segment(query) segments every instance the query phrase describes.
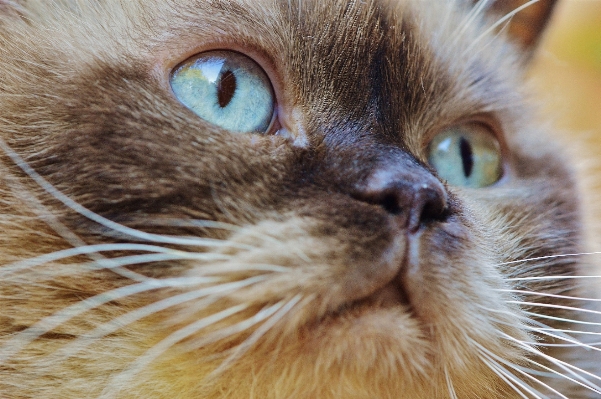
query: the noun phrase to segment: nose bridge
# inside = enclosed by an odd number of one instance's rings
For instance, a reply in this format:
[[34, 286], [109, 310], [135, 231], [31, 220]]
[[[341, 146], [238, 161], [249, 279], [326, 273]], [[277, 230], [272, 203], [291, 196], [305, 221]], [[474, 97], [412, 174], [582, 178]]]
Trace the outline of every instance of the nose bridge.
[[357, 188], [366, 191], [375, 191], [380, 190], [384, 187], [400, 185], [410, 187], [416, 190], [419, 188], [442, 186], [439, 180], [421, 163], [411, 154], [406, 151], [394, 146], [386, 145], [379, 145], [379, 156], [368, 166], [369, 170], [368, 177], [362, 182], [358, 182]]
[[348, 194], [355, 199], [380, 206], [393, 216], [401, 220], [409, 231], [415, 232], [423, 225], [430, 222], [443, 220], [447, 213], [448, 195], [446, 189], [439, 179], [431, 173], [429, 169], [408, 152], [395, 145], [376, 143], [364, 141], [338, 150], [334, 156], [337, 161], [328, 163], [335, 169], [335, 175], [344, 180], [344, 186], [349, 190]]

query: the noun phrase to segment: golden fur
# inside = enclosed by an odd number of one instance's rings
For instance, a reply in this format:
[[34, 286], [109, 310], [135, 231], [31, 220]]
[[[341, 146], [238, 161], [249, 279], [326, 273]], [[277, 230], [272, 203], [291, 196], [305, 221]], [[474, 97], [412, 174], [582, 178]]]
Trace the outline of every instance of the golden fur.
[[[554, 397], [553, 388], [572, 399], [598, 397], [594, 384], [601, 362], [597, 351], [583, 346], [561, 348], [563, 329], [599, 329], [577, 324], [596, 315], [564, 308], [592, 306], [571, 297], [595, 295], [573, 277], [588, 272], [586, 258], [566, 255], [584, 251], [579, 193], [574, 175], [527, 100], [522, 77], [529, 49], [520, 50], [492, 25], [516, 5], [511, 1], [492, 12], [462, 1], [377, 0], [367, 1], [188, 0], [146, 1], [25, 0], [0, 2], [0, 142], [4, 156], [0, 159], [0, 337], [0, 396], [10, 398], [371, 398], [518, 398], [539, 391]], [[506, 171], [501, 183], [485, 189], [455, 188], [436, 182], [448, 195], [445, 214], [424, 215], [417, 233], [407, 228], [408, 214], [395, 215], [368, 190], [375, 172], [405, 173], [391, 167], [409, 158], [420, 175], [428, 171], [425, 146], [435, 132], [464, 119], [482, 121], [502, 136]], [[169, 72], [184, 59], [203, 51], [226, 48], [253, 57], [270, 75], [278, 100], [280, 122], [288, 135], [233, 135], [201, 120], [174, 100], [168, 85]], [[592, 373], [578, 384], [569, 367], [551, 357]], [[521, 374], [546, 367], [566, 378]], [[544, 322], [557, 330], [551, 337], [541, 326]]]

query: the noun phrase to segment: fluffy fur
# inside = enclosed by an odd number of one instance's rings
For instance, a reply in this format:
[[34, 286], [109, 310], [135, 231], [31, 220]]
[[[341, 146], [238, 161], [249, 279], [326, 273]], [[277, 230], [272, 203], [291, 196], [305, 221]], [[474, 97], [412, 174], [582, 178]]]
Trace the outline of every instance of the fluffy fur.
[[[10, 398], [136, 398], [491, 398], [550, 397], [597, 398], [600, 353], [563, 330], [597, 331], [596, 314], [576, 309], [596, 306], [577, 297], [595, 295], [575, 277], [589, 272], [582, 256], [564, 256], [584, 252], [579, 194], [574, 176], [525, 96], [522, 74], [535, 34], [514, 32], [524, 45], [511, 44], [499, 19], [516, 7], [515, 2], [484, 2], [398, 0], [346, 1], [192, 0], [134, 1], [0, 1], [0, 142], [3, 152], [0, 171], [0, 396]], [[232, 134], [203, 121], [177, 102], [169, 88], [169, 71], [190, 56], [211, 49], [230, 49], [249, 55], [267, 71], [276, 92], [281, 129], [276, 135]], [[491, 127], [502, 141], [505, 169], [503, 180], [490, 188], [470, 189], [445, 185], [427, 164], [426, 145], [433, 136], [447, 126], [472, 119]], [[410, 211], [394, 211], [370, 188], [378, 175], [398, 183], [418, 176], [444, 196], [444, 213], [429, 201], [414, 219]], [[534, 17], [541, 28], [549, 9], [543, 7]]]

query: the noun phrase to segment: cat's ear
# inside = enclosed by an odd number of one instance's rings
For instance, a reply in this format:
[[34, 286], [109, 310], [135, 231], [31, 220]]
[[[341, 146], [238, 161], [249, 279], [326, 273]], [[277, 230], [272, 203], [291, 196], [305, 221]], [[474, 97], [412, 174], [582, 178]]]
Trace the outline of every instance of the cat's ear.
[[[527, 0], [494, 0], [491, 6], [491, 9], [497, 19], [503, 18], [507, 17], [509, 35], [528, 52], [532, 51], [538, 42], [541, 35], [552, 13], [556, 0], [541, 0], [537, 1]], [[488, 2], [486, 0], [473, 0], [476, 7], [480, 4]], [[504, 22], [501, 27], [505, 26]]]

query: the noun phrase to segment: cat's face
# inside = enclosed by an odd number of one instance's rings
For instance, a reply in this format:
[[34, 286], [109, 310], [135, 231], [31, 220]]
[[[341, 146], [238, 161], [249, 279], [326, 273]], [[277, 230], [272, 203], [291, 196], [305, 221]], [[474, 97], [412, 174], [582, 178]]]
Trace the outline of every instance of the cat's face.
[[[7, 16], [0, 37], [1, 136], [3, 140], [3, 239], [0, 258], [6, 266], [0, 270], [0, 391], [15, 396], [81, 397], [300, 398], [505, 398], [551, 391], [520, 372], [544, 363], [562, 369], [544, 356], [566, 356], [543, 345], [541, 355], [531, 342], [545, 337], [534, 332], [551, 321], [531, 315], [564, 316], [560, 310], [522, 302], [571, 306], [574, 302], [547, 294], [572, 294], [576, 286], [567, 277], [541, 281], [540, 276], [570, 276], [578, 274], [577, 258], [522, 259], [581, 252], [577, 194], [572, 174], [526, 105], [516, 51], [492, 28], [485, 0], [474, 6], [456, 1], [182, 1], [120, 2], [4, 5]], [[588, 392], [563, 378], [554, 382], [532, 374], [567, 395]], [[21, 261], [75, 246], [83, 248], [59, 258]]]

